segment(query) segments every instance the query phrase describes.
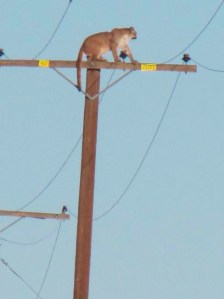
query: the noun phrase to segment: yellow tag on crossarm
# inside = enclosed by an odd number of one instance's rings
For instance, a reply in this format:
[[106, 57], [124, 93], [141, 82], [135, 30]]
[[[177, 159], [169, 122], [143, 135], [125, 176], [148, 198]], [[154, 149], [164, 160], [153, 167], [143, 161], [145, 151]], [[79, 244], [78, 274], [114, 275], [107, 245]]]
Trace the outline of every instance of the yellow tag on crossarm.
[[141, 71], [156, 71], [157, 69], [157, 65], [155, 64], [145, 63], [147, 64], [141, 64]]
[[49, 60], [39, 60], [39, 67], [49, 67]]

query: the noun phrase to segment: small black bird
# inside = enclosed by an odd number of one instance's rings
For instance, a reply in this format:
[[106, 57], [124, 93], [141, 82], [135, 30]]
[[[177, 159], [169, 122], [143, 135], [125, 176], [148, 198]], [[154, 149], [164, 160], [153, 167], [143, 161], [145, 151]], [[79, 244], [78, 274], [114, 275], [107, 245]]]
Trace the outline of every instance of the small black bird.
[[62, 214], [65, 214], [67, 211], [68, 210], [66, 206], [63, 206], [62, 210]]

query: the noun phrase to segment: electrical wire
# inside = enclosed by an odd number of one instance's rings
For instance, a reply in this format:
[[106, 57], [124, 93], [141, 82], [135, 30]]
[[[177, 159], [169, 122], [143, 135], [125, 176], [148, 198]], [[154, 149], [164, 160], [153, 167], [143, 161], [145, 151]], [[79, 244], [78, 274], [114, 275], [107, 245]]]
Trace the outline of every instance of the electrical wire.
[[36, 298], [37, 299], [40, 297], [40, 294], [45, 282], [49, 271], [53, 256], [55, 251], [59, 236], [60, 230], [61, 230], [62, 220], [61, 220], [59, 224], [59, 226], [58, 230], [54, 244], [50, 257], [47, 267], [44, 277], [39, 290]]
[[224, 3], [224, 0], [222, 0], [220, 4], [219, 4], [217, 8], [209, 20], [206, 24], [202, 29], [188, 45], [180, 52], [170, 59], [162, 63], [165, 64], [175, 59], [182, 54], [192, 46], [205, 31], [214, 19]]
[[[56, 28], [53, 32], [50, 38], [49, 39], [40, 51], [32, 58], [33, 60], [37, 58], [43, 53], [50, 44], [51, 43], [53, 39], [60, 27], [63, 21], [67, 14], [69, 9], [72, 2], [72, 0], [69, 0], [69, 2], [59, 22], [56, 27]], [[9, 60], [10, 59], [4, 52], [4, 56]]]
[[[50, 186], [55, 180], [62, 171], [68, 162], [78, 146], [82, 138], [82, 133], [77, 140], [74, 146], [69, 154], [53, 177], [51, 179], [31, 200], [17, 210], [18, 211], [22, 210], [30, 205], [40, 197]], [[11, 223], [2, 229], [1, 228], [0, 233], [6, 230], [10, 227], [12, 226], [22, 219], [24, 218], [22, 217]], [[114, 69], [108, 81], [107, 86], [110, 84], [115, 73], [115, 71]], [[103, 99], [106, 92], [106, 89], [103, 94], [101, 96], [100, 103], [101, 103]]]
[[[67, 157], [59, 168], [55, 175], [51, 178], [51, 179], [41, 190], [33, 199], [28, 202], [19, 209], [19, 211], [22, 210], [27, 207], [31, 204], [41, 195], [45, 192], [58, 176], [66, 165], [71, 157], [73, 153], [74, 153], [78, 146], [82, 138], [82, 133], [77, 140], [75, 144], [70, 152]], [[110, 84], [111, 81], [114, 75], [115, 71], [116, 70], [114, 70], [111, 75], [107, 84], [107, 85]], [[100, 101], [100, 102], [102, 101], [106, 91], [102, 94]]]
[[[189, 44], [181, 51], [177, 54], [171, 58], [167, 60], [162, 63], [163, 64], [167, 63], [177, 58], [178, 57], [191, 47], [205, 31], [214, 19], [224, 3], [224, 0], [222, 0], [213, 14], [209, 20], [206, 24], [201, 30]], [[61, 24], [67, 13], [69, 8], [72, 1], [73, 0], [69, 0], [69, 3], [64, 12], [61, 19], [58, 24], [52, 35], [48, 41], [45, 45], [39, 52], [39, 53], [35, 55], [33, 59], [37, 58], [49, 45], [52, 40], [57, 32]], [[4, 56], [8, 59], [7, 55]]]
[[50, 186], [55, 180], [61, 172], [68, 162], [74, 152], [79, 144], [81, 139], [82, 139], [82, 134], [78, 139], [76, 143], [67, 157], [59, 168], [55, 174], [45, 186], [35, 195], [33, 199], [28, 202], [20, 208], [19, 207], [18, 211], [22, 210], [30, 205], [40, 197]]
[[[22, 210], [27, 207], [31, 204], [45, 192], [58, 176], [62, 171], [77, 148], [82, 138], [82, 133], [77, 140], [75, 144], [70, 152], [67, 157], [59, 168], [58, 170], [48, 183], [32, 198], [34, 199], [32, 199], [20, 208], [19, 207], [18, 211]], [[113, 77], [115, 71], [113, 71], [111, 76], [110, 77], [107, 85], [110, 84], [111, 81]], [[104, 96], [106, 91], [105, 91], [102, 96], [100, 100], [100, 102], [101, 102]]]
[[0, 259], [3, 264], [16, 276], [35, 294], [38, 296], [36, 298], [44, 299], [42, 297], [38, 295], [38, 293], [31, 287], [33, 286], [29, 286], [31, 285], [25, 281], [13, 268], [12, 270], [12, 267], [8, 265], [8, 263], [2, 258]]
[[25, 217], [21, 217], [17, 219], [11, 223], [0, 230], [0, 234], [15, 224], [24, 218]]
[[[174, 85], [169, 98], [162, 115], [158, 125], [151, 141], [148, 146], [146, 151], [141, 161], [134, 174], [130, 180], [128, 184], [122, 193], [119, 197], [110, 208], [105, 211], [105, 212], [98, 216], [93, 218], [94, 222], [95, 221], [99, 220], [105, 216], [110, 212], [118, 205], [125, 195], [129, 189], [140, 171], [140, 170], [146, 159], [157, 136], [161, 126], [166, 114], [172, 99], [174, 93], [176, 89], [179, 78], [181, 73], [178, 73], [177, 77], [175, 81]], [[77, 219], [77, 216], [69, 210], [70, 214], [75, 218]]]
[[202, 68], [207, 70], [210, 71], [215, 72], [224, 73], [224, 70], [211, 68], [204, 65], [203, 65], [194, 59], [191, 58], [192, 61], [196, 64]]
[[38, 240], [31, 242], [23, 243], [25, 242], [18, 242], [10, 240], [0, 237], [0, 241], [1, 239], [2, 241], [16, 245], [27, 246], [34, 245], [38, 243], [42, 242], [51, 237], [55, 232], [57, 228], [57, 227], [53, 229], [55, 230], [52, 230], [49, 234]]
[[70, 213], [72, 217], [73, 215], [73, 218], [78, 219], [77, 215], [76, 215], [69, 209], [68, 208], [69, 215]]
[[128, 184], [118, 199], [114, 202], [112, 206], [105, 211], [105, 212], [98, 216], [93, 218], [94, 221], [100, 220], [101, 219], [113, 210], [120, 202], [124, 197], [130, 188], [140, 171], [152, 147], [157, 136], [169, 107], [178, 83], [180, 76], [181, 73], [179, 72], [175, 81], [174, 85], [167, 103], [163, 112], [160, 120], [153, 136], [141, 161], [134, 174], [130, 180]]
[[[67, 157], [58, 170], [48, 183], [34, 196], [31, 200], [17, 210], [18, 211], [20, 211], [32, 204], [35, 201], [46, 191], [55, 180], [61, 172], [71, 157], [73, 153], [76, 149], [82, 137], [82, 134], [77, 141], [75, 145], [72, 150]], [[1, 233], [6, 230], [10, 227], [17, 223], [18, 221], [24, 218], [25, 217], [22, 217], [18, 219], [5, 227], [4, 228], [0, 230], [0, 234]]]
[[[70, 158], [77, 147], [82, 137], [82, 135], [81, 135], [70, 153], [59, 169], [53, 177], [45, 187], [30, 201], [18, 210], [21, 210], [28, 206], [36, 200], [53, 182], [62, 170], [67, 163]], [[205, 31], [214, 19], [224, 3], [224, 0], [221, 1], [221, 2], [209, 20], [199, 33], [196, 36], [183, 50], [176, 55], [170, 59], [162, 63], [164, 63], [164, 64], [169, 62], [173, 60], [179, 56], [193, 45], [197, 40]], [[68, 5], [65, 10], [62, 17], [52, 35], [48, 41], [45, 45], [33, 59], [37, 58], [49, 45], [52, 40], [57, 32], [68, 11], [69, 8], [72, 1], [73, 0], [70, 0]], [[97, 220], [101, 218], [116, 206], [117, 204], [123, 197], [126, 193], [132, 183], [133, 180], [134, 182], [135, 177], [139, 171], [144, 161], [142, 161], [138, 169], [130, 182], [124, 191], [119, 198], [113, 205], [111, 208], [101, 215], [95, 218], [95, 220]], [[207, 70], [217, 72], [224, 72], [224, 70], [213, 69], [203, 65], [195, 60], [191, 60], [201, 67]], [[0, 230], [0, 233], [4, 231], [22, 219], [22, 217], [21, 217], [4, 228]], [[157, 134], [157, 130], [152, 141], [152, 143]], [[8, 59], [10, 58], [4, 53], [4, 56]], [[107, 89], [106, 87], [105, 92]]]
[[49, 39], [43, 47], [33, 58], [33, 60], [35, 59], [43, 53], [49, 45], [53, 39], [55, 35], [59, 29], [65, 17], [66, 16], [71, 4], [72, 0], [69, 0], [69, 2], [60, 20], [53, 33]]

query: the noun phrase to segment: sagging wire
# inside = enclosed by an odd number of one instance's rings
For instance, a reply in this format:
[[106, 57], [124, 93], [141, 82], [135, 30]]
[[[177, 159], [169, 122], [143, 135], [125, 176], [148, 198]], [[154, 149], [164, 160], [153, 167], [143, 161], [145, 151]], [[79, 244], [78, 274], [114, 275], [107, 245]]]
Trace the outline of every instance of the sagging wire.
[[67, 157], [59, 168], [55, 174], [47, 184], [34, 196], [35, 197], [17, 210], [18, 211], [20, 211], [24, 209], [30, 205], [40, 197], [50, 186], [55, 180], [61, 172], [66, 165], [69, 160], [76, 149], [77, 148], [82, 137], [81, 135], [80, 137], [75, 144], [71, 151], [68, 155]]
[[64, 19], [70, 7], [70, 5], [72, 1], [73, 0], [69, 0], [69, 2], [61, 18], [61, 19], [56, 27], [56, 28], [50, 38], [40, 51], [33, 57], [33, 61], [35, 59], [43, 53], [49, 45], [53, 39], [58, 30]]
[[[35, 59], [43, 53], [50, 44], [60, 27], [63, 21], [66, 16], [72, 2], [72, 0], [69, 0], [69, 2], [56, 28], [49, 39], [43, 47], [32, 59], [33, 60]], [[4, 55], [8, 60], [10, 59], [5, 53], [2, 48], [1, 50], [0, 48], [0, 57]]]
[[[169, 62], [175, 59], [176, 58], [192, 46], [208, 27], [214, 19], [224, 3], [224, 0], [221, 1], [221, 2], [209, 20], [199, 33], [196, 36], [183, 50], [176, 55], [170, 59], [162, 63], [164, 64]], [[33, 202], [37, 198], [48, 188], [58, 175], [65, 165], [74, 151], [76, 147], [75, 145], [75, 147], [69, 155], [66, 160], [63, 164], [62, 166], [53, 178], [47, 185], [47, 186], [40, 191], [34, 198], [34, 199], [20, 209], [20, 210], [23, 209]], [[46, 44], [43, 48], [33, 59], [34, 59], [40, 55], [47, 47], [53, 38], [62, 22], [65, 16], [72, 1], [73, 0], [70, 0], [68, 5], [59, 23], [48, 42]], [[192, 60], [200, 66], [210, 71], [220, 72], [224, 72], [223, 70], [212, 69], [212, 68], [207, 67], [192, 59]], [[5, 228], [1, 230], [0, 229], [0, 233], [2, 232], [23, 218], [20, 218], [9, 225]], [[3, 49], [0, 49], [0, 56], [4, 56], [9, 59], [5, 53], [4, 54]], [[108, 89], [118, 82], [115, 82], [108, 87], [104, 90], [100, 92], [102, 92], [106, 91]], [[98, 217], [97, 216], [96, 220], [101, 218], [103, 216], [102, 215]], [[79, 138], [77, 144], [80, 142], [81, 138]], [[76, 86], [71, 80], [70, 83], [71, 83]], [[122, 194], [121, 197], [123, 197]]]
[[60, 230], [61, 230], [62, 220], [61, 220], [59, 224], [59, 226], [58, 230], [54, 244], [50, 257], [45, 273], [44, 277], [39, 290], [37, 294], [37, 295], [36, 299], [40, 298], [40, 294], [41, 292], [47, 277], [50, 267], [55, 251], [59, 236]]
[[165, 64], [175, 59], [182, 54], [192, 46], [205, 31], [214, 19], [218, 13], [224, 3], [224, 0], [222, 0], [220, 4], [219, 4], [217, 8], [209, 20], [206, 24], [202, 29], [188, 45], [180, 52], [170, 59], [165, 61], [161, 64]]
[[25, 282], [27, 281], [25, 280], [10, 266], [9, 265], [2, 257], [0, 260], [2, 263], [4, 265], [18, 278], [30, 289], [33, 293], [37, 295], [36, 299], [37, 298], [43, 299], [42, 297], [38, 295], [38, 294], [29, 283]]
[[0, 230], [0, 234], [15, 224], [24, 218], [25, 217], [21, 217], [17, 219], [11, 223]]
[[0, 237], [0, 239], [1, 241], [16, 245], [27, 246], [34, 245], [44, 241], [49, 238], [54, 234], [57, 229], [57, 227], [53, 229], [49, 234], [38, 240], [31, 242], [25, 242], [27, 243], [22, 242], [18, 242], [10, 240], [9, 240], [5, 238]]
[[[80, 142], [82, 138], [82, 133], [77, 140], [75, 144], [65, 160], [64, 161], [56, 173], [49, 182], [45, 186], [35, 197], [20, 208], [19, 207], [18, 211], [22, 210], [27, 207], [31, 204], [45, 192], [58, 176], [64, 168], [75, 151], [80, 143]], [[109, 85], [114, 75], [115, 71], [116, 70], [114, 70], [111, 75], [107, 84]], [[105, 90], [101, 97], [100, 102], [102, 101], [106, 91]]]
[[[62, 171], [66, 165], [77, 148], [82, 138], [82, 133], [77, 140], [74, 146], [69, 154], [60, 167], [56, 173], [46, 185], [42, 188], [40, 192], [38, 192], [36, 196], [33, 196], [35, 197], [17, 210], [18, 211], [20, 211], [32, 204], [35, 201], [46, 191], [55, 180]], [[6, 230], [10, 227], [12, 226], [22, 219], [24, 218], [22, 217], [11, 223], [2, 229], [1, 228], [0, 233]], [[112, 80], [115, 73], [115, 71], [114, 69], [108, 81], [107, 85], [109, 85]], [[104, 92], [101, 96], [101, 98], [99, 102], [101, 103], [106, 92], [105, 90]]]
[[224, 70], [211, 68], [204, 65], [192, 58], [190, 59], [196, 64], [202, 68], [207, 70], [210, 71], [215, 72], [224, 73]]
[[[31, 200], [17, 210], [18, 211], [20, 211], [24, 209], [30, 205], [40, 197], [50, 186], [55, 180], [61, 172], [67, 163], [78, 146], [82, 137], [82, 134], [77, 141], [75, 145], [72, 150], [62, 164], [58, 170], [48, 183], [34, 196]], [[15, 224], [19, 221], [25, 217], [22, 217], [11, 223], [2, 229], [0, 230], [0, 234], [1, 233], [9, 228]]]
[[169, 107], [178, 83], [180, 76], [181, 73], [179, 72], [175, 81], [174, 85], [167, 103], [163, 112], [160, 120], [158, 124], [154, 134], [140, 163], [132, 177], [124, 190], [119, 197], [113, 204], [110, 208], [108, 208], [105, 212], [98, 216], [93, 218], [94, 221], [100, 220], [101, 219], [113, 210], [120, 202], [124, 197], [130, 188], [140, 171], [152, 147], [160, 129], [164, 119]]

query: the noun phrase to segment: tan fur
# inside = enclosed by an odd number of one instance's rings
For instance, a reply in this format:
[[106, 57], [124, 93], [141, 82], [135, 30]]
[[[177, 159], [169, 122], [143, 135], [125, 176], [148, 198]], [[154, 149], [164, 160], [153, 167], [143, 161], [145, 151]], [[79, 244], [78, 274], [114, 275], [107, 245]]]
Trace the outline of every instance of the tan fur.
[[102, 32], [94, 34], [86, 38], [83, 43], [79, 51], [77, 62], [77, 86], [80, 91], [81, 89], [81, 66], [83, 54], [85, 54], [88, 60], [104, 60], [102, 55], [109, 51], [112, 51], [113, 57], [115, 62], [119, 62], [120, 60], [118, 56], [117, 50], [118, 48], [127, 55], [132, 63], [136, 63], [133, 57], [130, 49], [128, 45], [129, 39], [137, 39], [137, 34], [134, 28], [131, 27], [129, 28], [114, 29], [110, 32]]

